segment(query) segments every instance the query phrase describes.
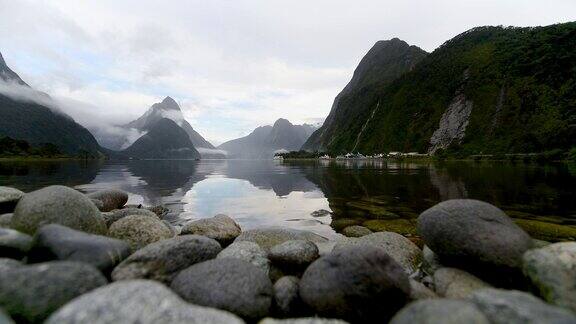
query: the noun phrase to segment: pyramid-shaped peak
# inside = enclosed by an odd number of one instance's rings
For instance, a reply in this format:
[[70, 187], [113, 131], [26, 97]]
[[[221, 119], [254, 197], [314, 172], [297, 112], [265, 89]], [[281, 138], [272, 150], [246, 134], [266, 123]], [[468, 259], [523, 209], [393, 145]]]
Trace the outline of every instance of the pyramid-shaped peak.
[[289, 126], [293, 126], [292, 125], [288, 120], [283, 118], [279, 118], [274, 124], [274, 127], [285, 126], [285, 125]]
[[165, 97], [162, 102], [154, 104], [153, 107], [155, 108], [159, 108], [165, 110], [180, 110], [180, 108], [178, 104], [174, 99], [169, 96]]

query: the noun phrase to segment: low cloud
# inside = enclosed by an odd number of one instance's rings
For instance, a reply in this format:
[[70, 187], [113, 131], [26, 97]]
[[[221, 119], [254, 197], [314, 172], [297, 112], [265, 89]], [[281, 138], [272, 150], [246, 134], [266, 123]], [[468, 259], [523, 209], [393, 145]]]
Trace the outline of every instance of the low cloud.
[[214, 149], [205, 148], [197, 147], [198, 152], [203, 156], [208, 155], [220, 155], [227, 156], [228, 154], [228, 152], [224, 150]]

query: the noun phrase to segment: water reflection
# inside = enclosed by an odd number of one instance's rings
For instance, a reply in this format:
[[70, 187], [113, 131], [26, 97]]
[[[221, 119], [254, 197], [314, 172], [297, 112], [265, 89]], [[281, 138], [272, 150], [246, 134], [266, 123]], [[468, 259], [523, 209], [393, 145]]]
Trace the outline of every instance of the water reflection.
[[[542, 220], [562, 224], [576, 224], [576, 202], [573, 197], [576, 180], [574, 166], [562, 164], [545, 166], [501, 163], [410, 163], [366, 160], [362, 161], [305, 161], [293, 162], [225, 160], [207, 160], [203, 161], [170, 161], [80, 162], [76, 161], [58, 162], [0, 162], [0, 185], [14, 186], [27, 192], [53, 183], [73, 186], [86, 193], [105, 188], [120, 188], [130, 193], [129, 203], [139, 203], [147, 205], [166, 204], [174, 222], [213, 216], [219, 212], [235, 217], [244, 228], [278, 225], [309, 229], [329, 237], [341, 226], [356, 223], [402, 231], [413, 232], [415, 220], [420, 212], [440, 201], [455, 198], [472, 198], [488, 201], [504, 209], [513, 217]], [[330, 210], [333, 214], [314, 218], [311, 213], [320, 209]]]

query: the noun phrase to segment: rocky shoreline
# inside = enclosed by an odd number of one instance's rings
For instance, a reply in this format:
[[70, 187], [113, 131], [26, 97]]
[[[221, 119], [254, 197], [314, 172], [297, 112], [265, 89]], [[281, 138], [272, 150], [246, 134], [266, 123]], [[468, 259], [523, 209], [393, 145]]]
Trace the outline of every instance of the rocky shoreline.
[[330, 240], [311, 232], [278, 227], [244, 230], [230, 217], [223, 215], [189, 222], [179, 229], [162, 219], [167, 211], [160, 206], [147, 208], [127, 205], [128, 193], [112, 189], [86, 195], [68, 187], [52, 186], [28, 193], [0, 186], [0, 324], [17, 322], [30, 323], [344, 323], [576, 323], [576, 242], [550, 243], [533, 239], [497, 207], [477, 200], [451, 200], [440, 203], [419, 215], [417, 222], [418, 233], [424, 244], [422, 248], [405, 236], [391, 232], [375, 232], [358, 225], [344, 227], [340, 237]]

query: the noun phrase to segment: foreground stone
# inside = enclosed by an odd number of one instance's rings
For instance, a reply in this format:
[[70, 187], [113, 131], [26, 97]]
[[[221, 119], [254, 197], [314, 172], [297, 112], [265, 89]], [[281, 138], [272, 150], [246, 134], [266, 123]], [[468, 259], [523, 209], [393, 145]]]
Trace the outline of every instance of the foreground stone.
[[300, 317], [310, 312], [302, 300], [299, 295], [299, 278], [292, 276], [284, 276], [277, 280], [273, 287], [274, 291], [274, 312], [280, 317]]
[[19, 267], [24, 265], [21, 262], [14, 259], [6, 258], [0, 258], [0, 272], [16, 267]]
[[467, 301], [444, 299], [428, 299], [414, 302], [405, 307], [392, 318], [389, 324], [416, 324], [420, 323], [433, 324], [458, 324], [462, 323], [471, 324], [489, 324], [490, 322], [486, 317], [474, 304]]
[[300, 282], [300, 295], [306, 304], [312, 308], [318, 315], [322, 316], [340, 318], [354, 322], [364, 322], [377, 321], [384, 322], [407, 302], [410, 291], [410, 286], [407, 274], [401, 266], [382, 249], [373, 246], [367, 245], [343, 248], [317, 260], [307, 268]]
[[233, 258], [222, 258], [207, 261], [192, 266], [179, 273], [171, 284], [171, 288], [185, 300], [194, 304], [227, 310], [249, 320], [257, 320], [269, 314], [272, 303], [273, 288], [270, 280], [264, 272], [248, 262]]
[[158, 219], [158, 216], [153, 212], [146, 209], [136, 208], [126, 208], [124, 209], [119, 209], [103, 214], [107, 226], [109, 227], [115, 222], [125, 217], [135, 215], [148, 216], [153, 218]]
[[283, 270], [292, 271], [302, 271], [312, 262], [319, 258], [319, 251], [317, 246], [313, 243], [309, 241], [299, 240], [290, 240], [272, 247], [268, 255], [269, 259]]
[[99, 269], [104, 273], [108, 273], [119, 263], [131, 254], [130, 245], [124, 241], [103, 236], [91, 234], [71, 229], [61, 225], [55, 224], [52, 224], [41, 227], [34, 237], [34, 243], [28, 257], [31, 263], [43, 262], [51, 260], [74, 261], [82, 262], [90, 264]]
[[475, 200], [460, 199], [444, 201], [423, 212], [418, 219], [418, 230], [427, 246], [439, 256], [443, 263], [472, 271], [481, 272], [494, 271], [495, 273], [517, 269], [521, 266], [521, 255], [532, 246], [532, 239], [506, 215], [498, 208], [490, 204]]
[[429, 299], [434, 298], [439, 298], [439, 296], [433, 291], [427, 287], [422, 283], [413, 279], [410, 279], [410, 299], [413, 300]]
[[348, 237], [361, 237], [373, 233], [371, 230], [365, 227], [357, 225], [356, 225], [346, 227], [342, 230], [342, 234]]
[[92, 291], [75, 299], [57, 311], [48, 319], [47, 324], [72, 324], [89, 323], [98, 324], [131, 323], [147, 324], [164, 323], [218, 324], [223, 323], [239, 324], [244, 323], [241, 319], [230, 313], [215, 309], [188, 304], [162, 284], [153, 281], [143, 280], [130, 280], [113, 283]]
[[491, 289], [483, 289], [473, 293], [470, 298], [485, 315], [492, 324], [523, 324], [528, 323], [532, 324], [543, 323], [576, 323], [576, 316], [568, 310], [547, 304], [541, 300], [525, 292], [511, 290]]
[[0, 257], [4, 258], [8, 258], [21, 259], [27, 254], [30, 249], [32, 245], [32, 238], [28, 235], [19, 232], [15, 230], [4, 228], [0, 228]]
[[236, 242], [230, 245], [221, 251], [217, 256], [217, 258], [235, 258], [243, 260], [248, 262], [252, 264], [262, 270], [268, 275], [270, 268], [270, 262], [265, 251], [257, 244], [253, 242], [245, 241], [239, 241], [241, 242]]
[[4, 214], [1, 214], [0, 217], [0, 227], [6, 228], [10, 228], [11, 226], [12, 219], [13, 215], [13, 213], [8, 213]]
[[14, 209], [17, 203], [24, 194], [25, 193], [15, 188], [0, 186], [0, 214], [7, 213], [11, 213]]
[[158, 218], [154, 217], [139, 215], [132, 215], [123, 218], [113, 223], [109, 230], [109, 235], [115, 238], [127, 241], [134, 251], [139, 249], [149, 244], [164, 239], [172, 238], [172, 233], [169, 228], [164, 225]]
[[34, 234], [41, 226], [52, 223], [60, 224], [71, 228], [90, 233], [99, 234], [106, 234], [106, 226], [104, 220], [96, 206], [83, 194], [73, 189], [63, 186], [51, 186], [25, 194], [20, 200], [16, 206], [12, 220], [11, 226], [15, 229], [28, 234]]
[[565, 243], [557, 243], [538, 249], [531, 250], [525, 253], [523, 258], [524, 262], [523, 268], [524, 272], [538, 290], [541, 296], [550, 303], [568, 308], [576, 312], [576, 242], [567, 242]]
[[304, 240], [316, 243], [323, 243], [329, 241], [325, 238], [312, 232], [287, 228], [275, 227], [271, 227], [267, 228], [264, 228], [248, 230], [243, 232], [236, 238], [235, 242], [244, 241], [249, 241], [257, 243], [259, 245], [267, 252], [274, 246], [281, 243], [292, 240]]
[[403, 267], [408, 274], [415, 273], [422, 260], [422, 251], [415, 244], [405, 237], [399, 234], [391, 232], [377, 232], [358, 238], [349, 238], [338, 242], [334, 249], [337, 251], [343, 248], [351, 246], [372, 246], [381, 248]]
[[492, 286], [471, 274], [461, 270], [453, 268], [440, 268], [433, 275], [435, 291], [442, 297], [457, 299], [461, 298], [465, 298], [472, 294], [474, 291], [485, 288], [491, 288]]
[[95, 268], [87, 264], [74, 262], [49, 262], [44, 264], [8, 268], [0, 273], [0, 306], [18, 322], [40, 322], [57, 309], [72, 299], [107, 283], [103, 275]]
[[307, 318], [300, 318], [284, 319], [280, 319], [266, 318], [257, 323], [261, 324], [346, 324], [347, 322], [337, 319], [329, 319], [314, 317]]
[[182, 229], [181, 233], [182, 235], [193, 234], [205, 236], [214, 239], [224, 246], [229, 244], [234, 241], [234, 239], [240, 235], [241, 231], [240, 226], [231, 218], [225, 215], [220, 214], [213, 217], [198, 220], [187, 223]]
[[178, 272], [194, 264], [215, 258], [221, 250], [219, 243], [212, 239], [206, 237], [195, 235], [186, 235], [153, 243], [137, 251], [125, 260], [113, 271], [112, 276], [113, 280], [142, 279], [153, 279], [168, 284], [171, 282]]
[[102, 207], [101, 211], [106, 212], [121, 208], [127, 203], [128, 199], [128, 194], [124, 191], [117, 189], [107, 189], [101, 190], [88, 194], [87, 196], [92, 199], [98, 200], [102, 202]]

